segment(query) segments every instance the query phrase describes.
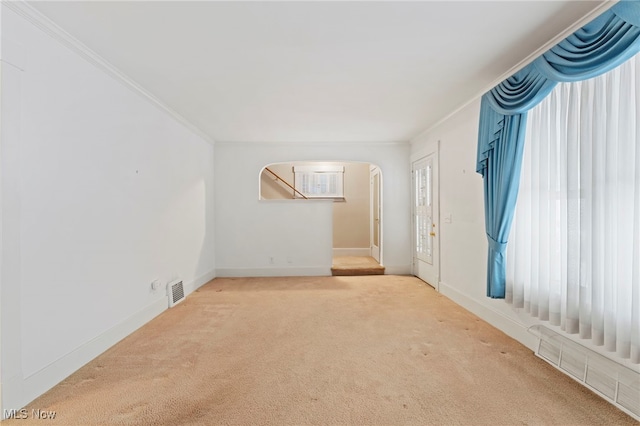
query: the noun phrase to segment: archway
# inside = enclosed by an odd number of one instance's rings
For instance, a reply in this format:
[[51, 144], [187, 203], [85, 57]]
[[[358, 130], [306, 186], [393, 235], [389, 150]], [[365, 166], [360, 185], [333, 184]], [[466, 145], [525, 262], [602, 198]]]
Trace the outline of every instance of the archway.
[[375, 268], [369, 261], [367, 270], [371, 273], [383, 273], [382, 222], [382, 176], [380, 168], [374, 164], [360, 162], [291, 161], [267, 164], [259, 173], [259, 200], [279, 200], [292, 202], [312, 202], [319, 199], [325, 200], [329, 199], [333, 200], [333, 249], [334, 263], [340, 260], [360, 264], [364, 260], [355, 258], [374, 257]]

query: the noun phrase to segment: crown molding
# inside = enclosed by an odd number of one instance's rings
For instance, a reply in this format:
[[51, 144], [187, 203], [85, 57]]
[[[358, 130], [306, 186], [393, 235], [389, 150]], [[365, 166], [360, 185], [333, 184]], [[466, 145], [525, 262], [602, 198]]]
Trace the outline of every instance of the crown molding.
[[121, 83], [156, 107], [168, 114], [178, 122], [213, 146], [215, 142], [211, 137], [180, 114], [156, 97], [135, 81], [63, 29], [24, 0], [1, 0], [2, 6], [6, 7], [25, 19], [47, 35], [77, 54], [85, 60]]
[[325, 142], [321, 141], [216, 141], [216, 145], [237, 146], [255, 146], [253, 147], [268, 146], [297, 147], [304, 146], [317, 146], [333, 148], [348, 147], [362, 147], [385, 146], [409, 146], [409, 141], [342, 141], [344, 142], [328, 141]]
[[450, 113], [410, 139], [411, 146], [418, 140], [430, 132], [467, 107], [497, 85], [531, 63], [540, 56], [580, 28], [616, 4], [620, 0], [605, 0], [605, 1], [579, 19], [572, 25], [560, 33], [515, 65], [505, 72], [467, 101], [459, 106]]

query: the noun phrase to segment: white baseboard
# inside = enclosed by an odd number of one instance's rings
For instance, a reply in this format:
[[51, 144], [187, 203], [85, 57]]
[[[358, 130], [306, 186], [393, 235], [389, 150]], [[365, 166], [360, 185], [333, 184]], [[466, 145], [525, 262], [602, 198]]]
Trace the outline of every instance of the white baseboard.
[[101, 354], [115, 344], [157, 316], [169, 307], [165, 297], [158, 299], [120, 323], [59, 359], [21, 381], [17, 381], [9, 388], [4, 383], [3, 390], [3, 408], [21, 408], [50, 389], [83, 366]]
[[333, 256], [371, 256], [371, 250], [368, 246], [367, 248], [333, 248]]
[[204, 274], [185, 284], [185, 296], [193, 292], [216, 277], [216, 270], [212, 270]]
[[412, 275], [411, 265], [410, 264], [404, 265], [388, 265], [384, 264], [385, 270], [385, 275]]
[[[3, 388], [3, 408], [12, 409], [20, 409], [56, 385], [83, 366], [101, 354], [115, 344], [163, 312], [168, 308], [168, 297], [161, 297], [110, 329], [33, 374], [23, 379], [17, 376], [2, 384]], [[185, 284], [185, 295], [189, 294], [216, 277], [214, 269]]]
[[494, 309], [477, 301], [470, 296], [447, 284], [441, 281], [439, 284], [439, 292], [466, 309], [521, 343], [533, 351], [535, 351], [538, 339], [532, 334], [527, 331], [527, 327], [513, 319]]
[[330, 267], [293, 267], [289, 268], [277, 267], [272, 268], [220, 268], [216, 270], [216, 277], [266, 277], [289, 276], [330, 276], [331, 272]]

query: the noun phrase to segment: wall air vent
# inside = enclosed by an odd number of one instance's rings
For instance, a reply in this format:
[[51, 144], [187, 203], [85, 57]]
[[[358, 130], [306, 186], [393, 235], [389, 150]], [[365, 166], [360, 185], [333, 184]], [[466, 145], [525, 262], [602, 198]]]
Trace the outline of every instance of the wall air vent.
[[591, 389], [636, 419], [640, 420], [640, 372], [627, 367], [541, 325], [536, 325], [529, 328], [530, 332], [537, 336], [539, 340], [535, 354], [567, 375]]
[[183, 283], [180, 279], [180, 281], [176, 281], [172, 282], [167, 285], [167, 291], [169, 299], [169, 306], [170, 308], [174, 306], [185, 299], [184, 288]]

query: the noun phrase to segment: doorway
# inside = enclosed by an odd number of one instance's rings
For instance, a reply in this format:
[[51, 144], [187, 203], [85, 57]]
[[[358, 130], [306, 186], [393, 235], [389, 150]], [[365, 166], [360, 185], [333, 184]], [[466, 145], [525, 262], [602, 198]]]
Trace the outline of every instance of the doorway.
[[354, 275], [384, 273], [383, 261], [382, 174], [378, 166], [370, 163], [354, 162], [293, 161], [289, 162], [268, 164], [260, 171], [259, 186], [259, 200], [285, 200], [289, 202], [314, 202], [318, 200], [333, 201], [333, 243], [331, 248], [333, 252], [333, 269]]
[[358, 253], [351, 253], [351, 255], [341, 255], [339, 249], [334, 248], [334, 254], [332, 268], [332, 275], [383, 275], [385, 271], [382, 260], [382, 177], [380, 167], [370, 164], [364, 172], [368, 172], [368, 187], [361, 187], [359, 191], [365, 190], [368, 200], [368, 246], [365, 251]]
[[438, 146], [437, 144], [412, 163], [412, 218], [413, 252], [413, 274], [438, 290], [439, 276], [439, 219], [438, 164]]
[[382, 264], [381, 259], [381, 238], [382, 234], [381, 229], [382, 224], [381, 217], [381, 177], [379, 167], [371, 165], [370, 168], [370, 218], [370, 249], [371, 255], [378, 263]]

